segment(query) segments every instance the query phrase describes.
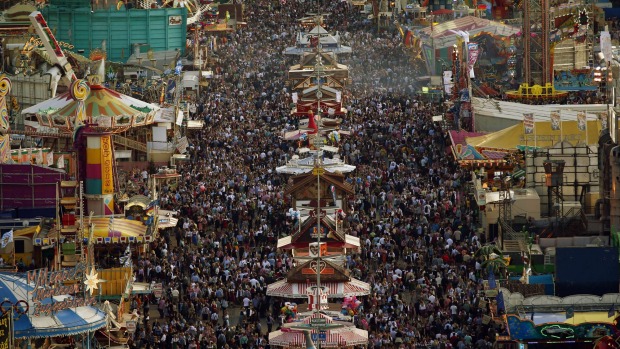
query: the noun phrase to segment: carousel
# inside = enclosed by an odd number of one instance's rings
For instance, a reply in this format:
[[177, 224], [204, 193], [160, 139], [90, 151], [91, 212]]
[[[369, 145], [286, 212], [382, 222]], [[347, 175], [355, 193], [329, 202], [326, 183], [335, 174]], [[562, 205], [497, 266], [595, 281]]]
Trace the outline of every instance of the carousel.
[[92, 243], [88, 249], [88, 256], [84, 256], [74, 267], [56, 270], [46, 268], [31, 270], [25, 273], [0, 273], [0, 296], [4, 299], [0, 304], [0, 327], [7, 325], [11, 328], [10, 346], [21, 346], [50, 348], [54, 345], [59, 346], [64, 345], [85, 348], [91, 346], [94, 332], [106, 326], [107, 314], [95, 306], [96, 302], [95, 298], [99, 293], [101, 280], [94, 266], [92, 252]]

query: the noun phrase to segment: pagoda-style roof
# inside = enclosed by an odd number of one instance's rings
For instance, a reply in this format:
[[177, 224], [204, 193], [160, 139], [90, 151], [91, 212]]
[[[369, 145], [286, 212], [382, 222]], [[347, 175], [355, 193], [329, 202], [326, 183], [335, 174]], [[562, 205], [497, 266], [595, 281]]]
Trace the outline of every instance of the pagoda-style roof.
[[317, 270], [317, 263], [320, 263], [321, 277], [321, 281], [328, 282], [346, 282], [352, 280], [348, 270], [341, 266], [329, 260], [323, 259], [319, 261], [315, 260], [309, 260], [299, 264], [288, 272], [287, 277], [287, 282], [293, 283], [296, 282], [316, 281], [317, 277], [316, 268]]
[[305, 52], [302, 57], [299, 64], [295, 64], [289, 68], [289, 80], [293, 80], [316, 81], [316, 79], [310, 79], [310, 73], [315, 72], [317, 62], [319, 61], [323, 62], [322, 69], [328, 77], [330, 77], [340, 85], [342, 85], [344, 80], [349, 77], [349, 70], [348, 66], [337, 62], [336, 56], [333, 52], [321, 51], [312, 51], [310, 52]]
[[[296, 230], [291, 236], [291, 243], [301, 244], [307, 247], [308, 243], [316, 242], [316, 237], [313, 230], [317, 227], [317, 218], [315, 214], [306, 218], [302, 223], [301, 228]], [[327, 216], [321, 217], [320, 224], [321, 228], [327, 230], [327, 233], [322, 235], [321, 237], [324, 242], [337, 242], [341, 243], [345, 242], [344, 233], [336, 230], [335, 220]]]
[[[298, 191], [304, 190], [308, 185], [316, 187], [317, 179], [317, 175], [310, 171], [309, 173], [301, 174], [291, 177], [291, 181], [285, 188], [284, 195], [293, 195]], [[320, 177], [321, 184], [325, 183], [334, 185], [337, 190], [342, 191], [346, 194], [354, 195], [354, 190], [351, 184], [350, 184], [344, 180], [344, 175], [336, 172], [332, 173], [332, 172], [325, 171]]]

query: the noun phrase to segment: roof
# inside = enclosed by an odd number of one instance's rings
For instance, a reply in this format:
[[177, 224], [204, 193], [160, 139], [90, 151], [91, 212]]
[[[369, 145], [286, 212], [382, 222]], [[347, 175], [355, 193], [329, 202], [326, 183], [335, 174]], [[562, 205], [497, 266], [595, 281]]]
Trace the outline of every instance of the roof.
[[463, 31], [469, 33], [470, 37], [481, 32], [487, 32], [502, 36], [511, 36], [519, 32], [519, 28], [507, 25], [502, 23], [473, 16], [465, 16], [453, 20], [444, 22], [438, 25], [430, 26], [420, 30], [421, 33], [431, 36], [433, 38], [448, 37], [457, 35], [451, 31]]
[[327, 30], [320, 26], [315, 26], [313, 29], [308, 32], [308, 34], [315, 35], [324, 35], [328, 34]]
[[561, 111], [563, 120], [576, 120], [576, 116], [579, 111], [585, 111], [589, 119], [596, 118], [596, 113], [607, 112], [607, 105], [603, 104], [582, 104], [578, 105], [572, 104], [554, 104], [534, 105], [484, 98], [474, 97], [472, 100], [476, 116], [497, 117], [495, 118], [523, 121], [523, 113], [533, 113], [536, 121], [543, 120], [548, 120], [550, 113], [557, 110]]
[[[362, 281], [352, 278], [347, 282], [321, 282], [321, 286], [328, 287], [327, 298], [343, 298], [347, 296], [362, 296], [370, 294], [370, 285]], [[307, 287], [317, 287], [316, 282], [304, 282], [300, 283], [288, 282], [287, 279], [283, 279], [271, 284], [267, 286], [267, 295], [276, 297], [297, 298], [307, 298]]]
[[[287, 282], [299, 282], [314, 281], [317, 279], [316, 270], [317, 269], [315, 260], [309, 260], [298, 264], [287, 273]], [[321, 262], [325, 264], [323, 269], [321, 269], [321, 280], [327, 282], [343, 282], [352, 280], [347, 270], [333, 262], [323, 258]]]
[[[580, 144], [594, 145], [598, 144], [599, 134], [601, 130], [601, 124], [599, 120], [593, 118], [597, 116], [588, 114], [586, 130], [582, 131], [578, 129], [578, 122], [574, 120], [561, 121], [560, 125], [561, 130], [553, 130], [551, 121], [536, 121], [533, 134], [525, 135], [522, 121], [515, 125], [499, 131], [476, 137], [472, 137], [466, 138], [467, 144], [477, 148], [481, 147], [495, 149], [503, 149], [510, 150], [515, 149], [520, 146], [525, 146], [545, 148], [551, 148], [560, 142], [560, 138], [574, 146]], [[563, 119], [566, 112], [562, 112]]]
[[[314, 168], [314, 160], [312, 156], [301, 159], [292, 159], [285, 164], [276, 168], [276, 172], [279, 173], [299, 175], [310, 173]], [[334, 157], [333, 159], [327, 158], [323, 160], [323, 167], [327, 173], [347, 173], [355, 170], [356, 166], [346, 164], [342, 159]]]
[[[291, 177], [292, 183], [286, 186], [285, 189], [284, 195], [289, 195], [296, 191], [300, 190], [308, 185], [314, 185], [316, 188], [317, 176], [311, 172], [305, 173]], [[339, 173], [331, 173], [327, 171], [320, 175], [320, 179], [321, 183], [333, 184], [336, 188], [348, 194], [354, 194], [354, 190], [352, 186], [348, 183], [344, 181], [344, 176]]]
[[419, 31], [422, 37], [435, 39], [434, 44], [436, 48], [450, 47], [455, 43], [457, 34], [452, 31], [460, 31], [467, 32], [471, 37], [483, 32], [489, 33], [493, 35], [509, 37], [518, 33], [522, 29], [497, 22], [472, 16], [465, 16], [433, 26], [429, 26]]
[[115, 218], [111, 221], [109, 217], [97, 217], [91, 219], [91, 223], [94, 224], [94, 230], [93, 235], [95, 238], [100, 237], [144, 237], [147, 231], [147, 226], [138, 221], [121, 218]]

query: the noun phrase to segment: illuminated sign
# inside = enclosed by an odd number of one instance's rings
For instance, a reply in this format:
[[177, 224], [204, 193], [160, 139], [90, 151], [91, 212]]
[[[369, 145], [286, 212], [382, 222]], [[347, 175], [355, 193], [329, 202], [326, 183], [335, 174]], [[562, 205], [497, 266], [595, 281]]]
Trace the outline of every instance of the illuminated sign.
[[50, 271], [46, 268], [30, 271], [28, 271], [27, 276], [28, 284], [34, 284], [34, 289], [30, 291], [31, 295], [30, 299], [34, 304], [33, 316], [46, 316], [64, 309], [92, 305], [96, 301], [94, 297], [74, 298], [67, 297], [61, 301], [54, 302], [47, 304], [42, 304], [41, 301], [47, 299], [57, 296], [78, 294], [81, 290], [82, 281], [86, 268], [84, 264], [79, 263], [72, 269], [67, 269], [59, 271]]
[[101, 169], [102, 173], [101, 177], [102, 181], [102, 194], [114, 194], [113, 171], [113, 165], [114, 167], [113, 159], [111, 137], [109, 136], [102, 136], [101, 139]]

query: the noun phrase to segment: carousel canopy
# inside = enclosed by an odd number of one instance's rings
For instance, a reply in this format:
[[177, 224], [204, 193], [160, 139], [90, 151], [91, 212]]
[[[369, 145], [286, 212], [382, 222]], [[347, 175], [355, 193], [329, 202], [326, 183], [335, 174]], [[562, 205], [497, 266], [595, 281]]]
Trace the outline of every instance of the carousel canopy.
[[[362, 296], [370, 294], [370, 285], [362, 281], [352, 278], [349, 281], [345, 282], [322, 282], [321, 285], [328, 288], [327, 294], [328, 298], [343, 298], [347, 296]], [[267, 295], [276, 297], [295, 298], [307, 298], [307, 287], [317, 287], [316, 282], [298, 283], [290, 283], [285, 279], [283, 279], [271, 284], [267, 286]]]
[[[15, 338], [36, 338], [66, 336], [78, 334], [99, 329], [106, 325], [106, 314], [94, 306], [85, 306], [68, 308], [55, 312], [48, 316], [34, 316], [34, 305], [29, 298], [34, 288], [32, 284], [29, 284], [24, 274], [8, 273], [0, 273], [0, 299], [17, 306], [19, 312], [25, 312], [21, 316], [16, 312], [15, 316], [19, 316], [14, 322], [14, 328]], [[45, 299], [41, 304], [46, 304], [58, 302], [72, 296], [63, 295]], [[24, 303], [18, 301], [23, 301], [30, 306], [26, 307]]]
[[[352, 327], [344, 331], [336, 331], [326, 330], [324, 336], [324, 340], [320, 340], [322, 348], [329, 348], [350, 347], [360, 345], [366, 345], [368, 342], [368, 332], [364, 330]], [[293, 347], [307, 347], [307, 343], [304, 332], [298, 331], [291, 332], [290, 330], [285, 330], [272, 331], [269, 335], [269, 344], [272, 346], [284, 347], [288, 348]], [[319, 334], [319, 330], [313, 330], [308, 334], [313, 338], [313, 342], [318, 342], [321, 337]]]
[[85, 116], [85, 120], [90, 120], [102, 128], [106, 128], [111, 131], [116, 130], [125, 130], [130, 127], [146, 125], [154, 122], [154, 114], [160, 107], [119, 93], [99, 85], [92, 85], [87, 89], [83, 89], [88, 92], [79, 95], [82, 100], [76, 100], [75, 93], [71, 91], [23, 110], [22, 114], [33, 114], [37, 115], [40, 126], [48, 126], [61, 129], [69, 130], [74, 127], [74, 120], [82, 108]]
[[[72, 98], [69, 92], [67, 92], [22, 110], [22, 114], [47, 114], [61, 109], [75, 102]], [[156, 111], [161, 108], [155, 105], [145, 102], [127, 95], [122, 94], [104, 87], [100, 87], [100, 91], [103, 91], [101, 95], [113, 100], [117, 103], [119, 102], [133, 108], [137, 108], [138, 110], [147, 112], [152, 111]], [[135, 109], [132, 113], [136, 113]]]

